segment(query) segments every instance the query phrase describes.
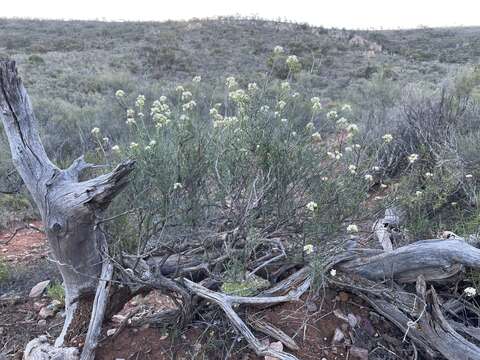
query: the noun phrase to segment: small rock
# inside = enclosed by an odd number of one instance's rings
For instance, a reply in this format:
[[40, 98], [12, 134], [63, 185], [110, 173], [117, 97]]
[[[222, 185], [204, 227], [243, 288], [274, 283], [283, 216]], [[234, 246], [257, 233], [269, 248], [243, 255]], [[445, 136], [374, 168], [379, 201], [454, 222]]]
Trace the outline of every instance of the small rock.
[[352, 360], [354, 359], [359, 360], [368, 360], [368, 350], [366, 349], [355, 346], [352, 346], [350, 349], [350, 355], [352, 358]]
[[332, 343], [338, 343], [342, 341], [345, 337], [344, 333], [339, 329], [341, 328], [336, 328], [335, 331], [333, 338]]
[[117, 330], [116, 328], [111, 328], [113, 329], [108, 329], [106, 333], [107, 335], [108, 336], [113, 336]]
[[[277, 342], [272, 342], [269, 346], [272, 350], [281, 351], [283, 351], [283, 344], [279, 341]], [[278, 358], [266, 355], [264, 359], [267, 360], [278, 360]]]
[[29, 297], [33, 298], [38, 297], [41, 295], [48, 286], [50, 284], [50, 280], [46, 280], [36, 284], [31, 290], [29, 294]]
[[42, 327], [44, 327], [48, 324], [47, 323], [45, 319], [42, 319], [38, 321], [38, 325]]
[[39, 311], [40, 311], [41, 308], [45, 306], [46, 305], [42, 302], [34, 302], [33, 305], [34, 310]]
[[54, 316], [55, 315], [55, 311], [47, 306], [44, 306], [39, 312], [39, 317], [43, 319], [46, 319]]

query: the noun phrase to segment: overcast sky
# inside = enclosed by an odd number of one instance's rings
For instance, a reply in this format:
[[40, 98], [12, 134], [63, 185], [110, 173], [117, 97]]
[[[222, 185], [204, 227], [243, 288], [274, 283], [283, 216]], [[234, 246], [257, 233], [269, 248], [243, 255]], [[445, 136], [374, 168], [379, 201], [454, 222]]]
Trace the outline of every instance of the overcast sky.
[[280, 19], [331, 27], [360, 28], [415, 28], [421, 26], [463, 26], [480, 25], [480, 0], [289, 0], [195, 0], [37, 0], [1, 0], [0, 17], [16, 17], [62, 19], [134, 20], [145, 21], [184, 20], [196, 17], [200, 18], [231, 15], [254, 16], [270, 19]]

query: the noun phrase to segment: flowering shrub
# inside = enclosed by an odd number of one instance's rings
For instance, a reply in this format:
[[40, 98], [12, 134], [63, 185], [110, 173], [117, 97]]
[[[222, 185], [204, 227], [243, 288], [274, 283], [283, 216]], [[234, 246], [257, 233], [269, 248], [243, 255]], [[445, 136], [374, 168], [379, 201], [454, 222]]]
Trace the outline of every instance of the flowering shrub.
[[[124, 123], [130, 135], [123, 144], [103, 139], [102, 130], [96, 126], [91, 132], [97, 144], [98, 154], [113, 164], [126, 156], [137, 160], [137, 169], [134, 180], [117, 203], [115, 213], [124, 215], [116, 218], [111, 227], [119, 239], [120, 248], [141, 249], [160, 244], [179, 245], [179, 240], [186, 238], [204, 241], [212, 234], [227, 230], [240, 232], [248, 240], [256, 243], [275, 229], [297, 229], [290, 235], [299, 239], [290, 243], [288, 251], [291, 256], [303, 256], [306, 243], [315, 247], [333, 246], [329, 240], [342, 238], [341, 234], [352, 236], [360, 230], [355, 224], [368, 216], [363, 207], [369, 196], [368, 192], [374, 177], [371, 173], [372, 164], [366, 154], [366, 146], [357, 142], [362, 129], [349, 119], [353, 109], [346, 103], [335, 110], [335, 116], [323, 108], [321, 98], [316, 96], [310, 98], [295, 91], [294, 73], [299, 69], [300, 59], [290, 56], [284, 60], [290, 71], [287, 81], [270, 81], [266, 78], [263, 84], [250, 83], [243, 87], [235, 77], [229, 75], [224, 82], [224, 101], [213, 103], [209, 95], [198, 90], [200, 78], [196, 77], [192, 82], [179, 85], [171, 92], [157, 95], [156, 100], [142, 95], [137, 96], [131, 105], [125, 101], [130, 96], [120, 89], [115, 94], [124, 112]], [[286, 51], [275, 48], [273, 57], [283, 56]], [[243, 266], [240, 256], [237, 264], [229, 264], [234, 268]], [[342, 244], [336, 240], [336, 247]]]

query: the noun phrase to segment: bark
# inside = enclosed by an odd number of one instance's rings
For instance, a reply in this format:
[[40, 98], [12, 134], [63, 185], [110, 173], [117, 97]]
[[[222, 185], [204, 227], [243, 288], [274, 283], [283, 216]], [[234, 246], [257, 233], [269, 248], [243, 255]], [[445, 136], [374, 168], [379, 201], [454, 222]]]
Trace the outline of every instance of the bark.
[[134, 161], [127, 161], [117, 166], [112, 172], [84, 181], [79, 181], [79, 176], [84, 170], [95, 166], [84, 161], [83, 157], [75, 160], [69, 168], [64, 170], [60, 169], [50, 161], [41, 142], [34, 113], [28, 96], [13, 61], [0, 61], [0, 115], [9, 143], [14, 164], [35, 202], [41, 215], [50, 247], [52, 260], [56, 262], [64, 281], [66, 296], [66, 318], [63, 330], [56, 342], [57, 346], [74, 343], [76, 335], [87, 330], [98, 281], [101, 274], [103, 260], [99, 245], [105, 243], [105, 237], [97, 223], [112, 200], [127, 184], [127, 177], [134, 167]]

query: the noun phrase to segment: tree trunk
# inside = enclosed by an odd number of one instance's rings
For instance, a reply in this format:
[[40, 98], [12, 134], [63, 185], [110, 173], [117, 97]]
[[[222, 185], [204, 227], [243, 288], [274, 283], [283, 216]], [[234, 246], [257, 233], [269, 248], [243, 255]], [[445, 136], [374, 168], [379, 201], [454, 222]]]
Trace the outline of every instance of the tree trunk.
[[98, 282], [101, 273], [103, 259], [101, 247], [105, 240], [104, 235], [97, 223], [103, 212], [107, 208], [111, 201], [127, 183], [127, 175], [133, 170], [134, 161], [127, 161], [119, 165], [111, 172], [86, 181], [78, 181], [81, 171], [94, 166], [85, 162], [82, 156], [67, 169], [63, 170], [55, 166], [49, 159], [40, 140], [35, 117], [26, 91], [18, 74], [14, 61], [1, 61], [0, 66], [0, 116], [9, 142], [14, 164], [40, 211], [50, 246], [52, 259], [56, 262], [64, 281], [66, 301], [66, 318], [62, 332], [54, 345], [58, 346], [75, 344], [75, 337], [86, 332], [89, 322]]

